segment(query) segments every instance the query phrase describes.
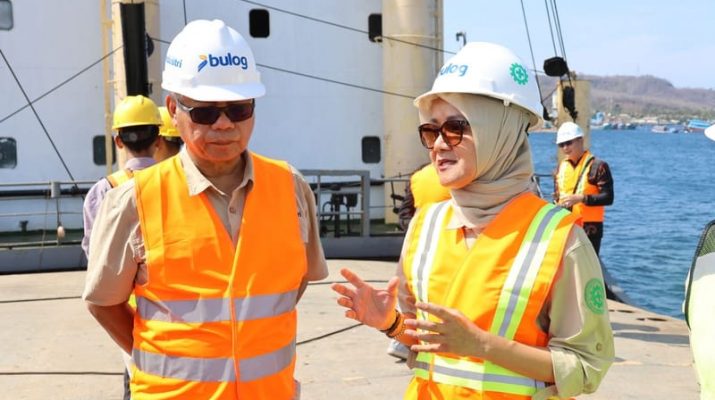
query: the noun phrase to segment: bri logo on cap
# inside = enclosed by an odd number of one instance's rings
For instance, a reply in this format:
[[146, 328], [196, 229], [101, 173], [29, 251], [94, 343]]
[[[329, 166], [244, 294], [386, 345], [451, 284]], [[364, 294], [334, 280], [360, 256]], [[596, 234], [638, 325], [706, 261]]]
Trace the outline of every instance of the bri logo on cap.
[[238, 56], [232, 55], [230, 52], [225, 55], [221, 56], [214, 56], [211, 54], [206, 55], [202, 54], [198, 56], [202, 61], [198, 64], [198, 70], [199, 72], [208, 65], [209, 67], [228, 66], [238, 66], [245, 70], [248, 68], [248, 62], [247, 57], [243, 56]]
[[440, 76], [448, 74], [458, 73], [460, 77], [464, 76], [467, 72], [469, 66], [465, 64], [463, 65], [455, 65], [450, 63], [449, 65], [443, 66], [440, 70], [439, 74]]

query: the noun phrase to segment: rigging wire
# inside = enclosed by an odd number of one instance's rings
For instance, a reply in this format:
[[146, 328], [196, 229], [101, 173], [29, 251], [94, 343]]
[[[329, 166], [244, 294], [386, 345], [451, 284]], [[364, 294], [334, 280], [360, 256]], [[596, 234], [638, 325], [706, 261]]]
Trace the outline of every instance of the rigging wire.
[[[257, 66], [264, 68], [286, 73], [299, 76], [317, 80], [335, 84], [355, 88], [374, 92], [389, 95], [411, 99], [414, 99], [416, 96], [382, 90], [369, 87], [336, 80], [331, 79], [309, 74], [272, 66], [260, 63], [256, 63]], [[167, 41], [159, 38], [152, 37], [151, 39], [164, 44], [171, 44]]]
[[186, 0], [184, 0], [182, 1], [183, 5], [183, 9], [184, 25], [187, 25], [188, 22], [187, 17], [186, 4]]
[[555, 23], [556, 25], [557, 35], [564, 60], [567, 60], [561, 27], [560, 23], [560, 19], [557, 7], [556, 0], [551, 0], [553, 9]]
[[[254, 1], [246, 0], [239, 0], [243, 2], [268, 9], [269, 9], [312, 21], [337, 27], [343, 29], [365, 34], [369, 34], [370, 32], [356, 28], [317, 18], [275, 7]], [[382, 40], [389, 40], [422, 48], [454, 55], [456, 52], [449, 51], [441, 48], [425, 45], [387, 36], [381, 36]]]
[[545, 6], [548, 22], [551, 38], [554, 54], [557, 55], [556, 43], [555, 41], [554, 32], [551, 19], [551, 15], [548, 3], [548, 0], [544, 0]]
[[120, 46], [102, 57], [98, 60], [92, 63], [71, 76], [52, 88], [16, 110], [1, 119], [0, 120], [0, 124], [7, 120], [18, 113], [31, 106], [35, 103], [47, 96], [58, 89], [76, 78], [85, 72], [106, 59], [124, 46]]
[[43, 130], [46, 136], [58, 157], [65, 170], [69, 176], [71, 180], [75, 181], [75, 179], [64, 160], [42, 120], [36, 110], [15, 72], [6, 57], [1, 48], [0, 51], [0, 55], [3, 59], [18, 86], [36, 118]]
[[[536, 66], [533, 48], [532, 45], [525, 9], [523, 0], [520, 0], [525, 27], [532, 60], [534, 70], [536, 70]], [[537, 86], [539, 92], [540, 102], [543, 108], [543, 100], [541, 97], [541, 90], [540, 83], [538, 77], [538, 73], [534, 74]]]

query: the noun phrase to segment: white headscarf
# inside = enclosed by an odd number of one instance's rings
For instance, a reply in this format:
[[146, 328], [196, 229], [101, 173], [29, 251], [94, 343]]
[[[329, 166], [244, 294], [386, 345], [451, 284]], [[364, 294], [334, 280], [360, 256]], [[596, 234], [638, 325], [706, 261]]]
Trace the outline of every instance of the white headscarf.
[[[436, 95], [458, 109], [466, 118], [470, 125], [476, 149], [476, 178], [465, 187], [451, 190], [455, 216], [463, 226], [479, 230], [483, 229], [504, 207], [508, 202], [517, 196], [530, 190], [530, 184], [533, 173], [533, 165], [526, 131], [529, 121], [529, 114], [525, 109], [515, 106], [505, 106], [503, 101], [479, 95], [456, 93], [445, 93]], [[419, 111], [421, 123], [431, 119], [430, 108], [433, 100], [421, 102]]]

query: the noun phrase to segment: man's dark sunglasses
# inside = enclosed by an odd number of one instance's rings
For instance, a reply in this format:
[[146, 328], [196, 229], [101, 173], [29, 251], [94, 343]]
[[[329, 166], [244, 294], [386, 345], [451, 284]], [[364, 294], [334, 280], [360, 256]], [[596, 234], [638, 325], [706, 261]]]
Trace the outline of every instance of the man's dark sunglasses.
[[576, 139], [571, 139], [573, 140], [566, 141], [558, 144], [558, 147], [564, 148], [562, 147], [570, 146], [575, 140]]
[[210, 106], [198, 107], [189, 107], [182, 103], [177, 96], [176, 100], [177, 106], [190, 115], [191, 119], [194, 123], [205, 125], [210, 125], [214, 124], [223, 112], [232, 122], [240, 122], [250, 119], [253, 115], [255, 107], [255, 99], [251, 99], [251, 102], [231, 103], [223, 107]]
[[419, 126], [418, 129], [420, 139], [424, 147], [428, 149], [433, 149], [435, 142], [440, 135], [445, 143], [451, 147], [456, 146], [461, 143], [465, 128], [469, 127], [469, 122], [465, 120], [447, 120], [440, 126], [430, 123], [426, 123]]

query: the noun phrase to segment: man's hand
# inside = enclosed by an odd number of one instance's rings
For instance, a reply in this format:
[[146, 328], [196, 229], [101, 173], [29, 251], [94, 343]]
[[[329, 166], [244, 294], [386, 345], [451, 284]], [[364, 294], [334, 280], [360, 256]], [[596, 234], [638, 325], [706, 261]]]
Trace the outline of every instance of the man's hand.
[[573, 195], [567, 195], [560, 199], [559, 204], [561, 206], [565, 208], [571, 208], [575, 205], [583, 202], [585, 197], [584, 195], [575, 194]]

